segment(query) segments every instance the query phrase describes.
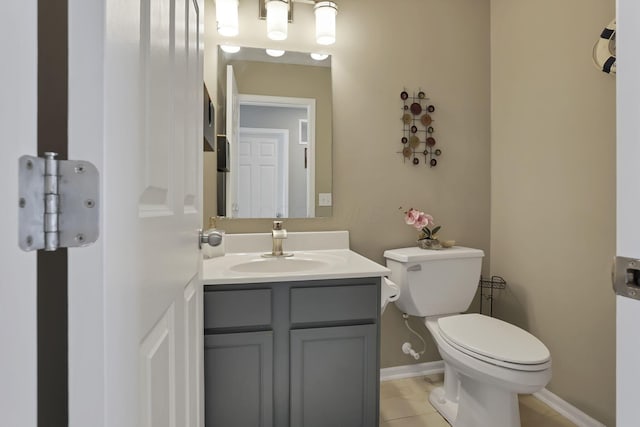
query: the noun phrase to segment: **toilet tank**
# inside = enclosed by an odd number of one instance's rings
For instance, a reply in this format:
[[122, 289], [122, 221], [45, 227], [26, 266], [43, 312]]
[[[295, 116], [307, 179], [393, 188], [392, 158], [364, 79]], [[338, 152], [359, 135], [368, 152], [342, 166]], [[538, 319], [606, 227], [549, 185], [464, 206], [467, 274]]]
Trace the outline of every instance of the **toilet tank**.
[[415, 247], [388, 250], [384, 252], [387, 266], [391, 271], [390, 279], [400, 287], [400, 297], [395, 303], [400, 310], [414, 316], [430, 316], [459, 313], [466, 311], [471, 303], [477, 289], [481, 271], [482, 261], [484, 254], [482, 250], [455, 246], [456, 247], [439, 250], [427, 250]]

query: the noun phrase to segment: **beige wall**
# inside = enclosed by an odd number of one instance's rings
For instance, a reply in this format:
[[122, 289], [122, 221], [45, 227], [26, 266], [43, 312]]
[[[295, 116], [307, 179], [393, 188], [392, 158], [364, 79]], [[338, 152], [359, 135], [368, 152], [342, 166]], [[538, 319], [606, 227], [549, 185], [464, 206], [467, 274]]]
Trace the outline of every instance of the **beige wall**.
[[[414, 232], [403, 224], [399, 207], [417, 207], [432, 213], [443, 227], [442, 236], [491, 252], [491, 273], [504, 276], [510, 285], [494, 302], [497, 316], [524, 327], [542, 339], [552, 352], [555, 373], [548, 389], [604, 423], [613, 427], [615, 410], [614, 299], [609, 283], [610, 260], [614, 253], [615, 231], [615, 78], [599, 73], [591, 64], [591, 49], [600, 29], [616, 14], [614, 0], [525, 1], [521, 0], [405, 0], [393, 7], [380, 0], [348, 0], [340, 3], [337, 44], [328, 50], [333, 54], [334, 139], [333, 162], [334, 209], [332, 218], [285, 221], [289, 231], [349, 229], [353, 249], [383, 264], [383, 249], [414, 244]], [[404, 88], [424, 88], [436, 106], [436, 136], [444, 152], [440, 165], [434, 169], [403, 164], [399, 154], [400, 104], [398, 93]], [[382, 367], [413, 363], [398, 348], [410, 337], [395, 306], [390, 306], [383, 317]], [[241, 45], [276, 47], [264, 37], [264, 23], [256, 21], [252, 2], [241, 2]], [[286, 47], [306, 51], [312, 44], [312, 20], [297, 12]], [[221, 220], [218, 224], [229, 232], [268, 231], [269, 220]], [[208, 6], [206, 47], [208, 54], [217, 42]], [[215, 83], [215, 65], [205, 60], [205, 79]], [[426, 361], [438, 358], [433, 342], [429, 341]], [[411, 324], [426, 332], [414, 318]], [[488, 255], [483, 273], [488, 274]]]
[[615, 424], [615, 304], [609, 278], [612, 257], [615, 253], [615, 78], [596, 71], [591, 62], [592, 48], [603, 26], [615, 16], [615, 0], [520, 1], [491, 0], [492, 96], [491, 272], [505, 276], [510, 287], [496, 302], [497, 316], [527, 328], [548, 346], [553, 358], [553, 377], [548, 389], [610, 427]]
[[[413, 245], [416, 237], [414, 230], [404, 224], [401, 208], [416, 207], [430, 212], [443, 227], [442, 236], [469, 246], [485, 249], [488, 259], [490, 181], [489, 154], [489, 0], [402, 0], [402, 6], [379, 0], [350, 0], [340, 2], [337, 33], [338, 41], [332, 48], [333, 112], [333, 216], [329, 218], [285, 220], [287, 230], [350, 230], [352, 249], [382, 264], [384, 249]], [[402, 103], [399, 94], [405, 88], [412, 90], [424, 89], [437, 108], [434, 117], [435, 136], [443, 153], [437, 168], [402, 163], [400, 148]], [[382, 318], [382, 367], [414, 363], [400, 351], [401, 342], [412, 339], [395, 307], [390, 305]], [[312, 13], [308, 6], [296, 4], [295, 23], [291, 26], [287, 47], [300, 51], [309, 51], [314, 46]], [[251, 46], [278, 46], [265, 39], [265, 25], [255, 19], [255, 3], [240, 1], [241, 31], [238, 43]], [[270, 220], [219, 220], [218, 226], [232, 233], [270, 230]], [[213, 7], [207, 9], [205, 47], [208, 56], [215, 54], [216, 34], [211, 35]], [[209, 57], [205, 61], [205, 79], [215, 84], [215, 63]], [[439, 359], [434, 344], [429, 340], [427, 354], [423, 361]], [[413, 325], [427, 333], [415, 319]]]
[[[334, 209], [332, 218], [285, 221], [289, 231], [349, 229], [353, 249], [383, 264], [383, 249], [413, 244], [414, 232], [402, 223], [401, 207], [416, 207], [432, 213], [443, 226], [442, 235], [466, 245], [491, 250], [490, 273], [505, 276], [510, 286], [495, 300], [495, 315], [530, 330], [547, 344], [553, 356], [554, 374], [548, 389], [610, 427], [615, 423], [614, 297], [609, 284], [610, 261], [615, 249], [615, 78], [599, 73], [591, 64], [591, 49], [600, 29], [616, 14], [614, 0], [521, 1], [506, 0], [404, 1], [394, 8], [380, 0], [350, 0], [341, 2], [338, 20], [338, 43], [328, 50], [333, 54], [334, 141], [333, 160]], [[400, 90], [423, 88], [436, 104], [436, 135], [444, 153], [439, 166], [434, 169], [403, 164], [399, 154]], [[383, 318], [382, 367], [413, 363], [398, 348], [410, 337], [395, 306], [390, 306]], [[275, 47], [264, 36], [264, 23], [255, 20], [255, 10], [241, 1], [241, 45]], [[286, 47], [306, 51], [313, 44], [309, 11], [298, 11]], [[269, 220], [221, 220], [218, 225], [230, 232], [268, 231]], [[205, 47], [208, 51], [218, 42], [208, 27]], [[215, 79], [215, 66], [205, 62], [205, 80]], [[426, 361], [439, 358], [433, 344], [429, 341]], [[489, 125], [491, 129], [491, 154], [489, 158]], [[483, 273], [488, 274], [488, 255]], [[413, 318], [412, 325], [424, 330]]]

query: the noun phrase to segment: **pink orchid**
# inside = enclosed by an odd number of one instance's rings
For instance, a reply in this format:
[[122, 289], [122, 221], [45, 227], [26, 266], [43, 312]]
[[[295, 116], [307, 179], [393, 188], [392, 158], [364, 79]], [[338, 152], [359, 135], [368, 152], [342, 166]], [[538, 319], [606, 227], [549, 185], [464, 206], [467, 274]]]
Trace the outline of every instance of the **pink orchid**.
[[412, 226], [417, 229], [421, 229], [425, 227], [434, 225], [434, 221], [432, 216], [421, 211], [412, 208], [405, 214], [405, 223]]
[[417, 229], [422, 231], [423, 235], [425, 236], [424, 239], [435, 239], [436, 233], [440, 230], [440, 226], [435, 227], [434, 218], [430, 215], [416, 209], [410, 208], [405, 214], [405, 223], [412, 226]]
[[425, 227], [432, 226], [434, 225], [434, 221], [432, 216], [428, 214], [422, 213], [421, 213], [418, 219], [414, 224], [415, 229], [421, 229]]
[[416, 210], [412, 208], [411, 207], [407, 213], [406, 211], [405, 219], [405, 223], [408, 225], [414, 225], [419, 219], [422, 212]]

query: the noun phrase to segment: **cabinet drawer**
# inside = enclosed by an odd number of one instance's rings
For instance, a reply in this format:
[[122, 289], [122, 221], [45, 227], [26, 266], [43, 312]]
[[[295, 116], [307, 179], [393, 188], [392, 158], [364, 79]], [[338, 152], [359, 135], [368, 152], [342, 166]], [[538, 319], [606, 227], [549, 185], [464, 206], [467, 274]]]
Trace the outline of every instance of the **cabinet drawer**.
[[295, 288], [291, 288], [291, 324], [302, 323], [329, 322], [355, 320], [376, 320], [379, 311], [378, 288], [374, 283], [370, 285], [346, 286], [330, 286]]
[[252, 289], [254, 290], [212, 291], [206, 291], [204, 294], [204, 329], [217, 328], [226, 328], [256, 326], [269, 326], [271, 323], [271, 289]]

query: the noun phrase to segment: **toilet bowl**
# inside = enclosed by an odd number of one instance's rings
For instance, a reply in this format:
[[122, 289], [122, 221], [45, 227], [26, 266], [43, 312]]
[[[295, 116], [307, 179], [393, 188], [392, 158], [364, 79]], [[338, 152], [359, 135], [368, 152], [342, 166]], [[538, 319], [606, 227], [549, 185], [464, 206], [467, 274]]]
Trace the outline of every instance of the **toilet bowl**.
[[[433, 406], [455, 427], [520, 427], [520, 421], [517, 394], [528, 394], [541, 390], [551, 379], [551, 360], [548, 350], [537, 338], [525, 331], [500, 320], [477, 314], [460, 315], [425, 318], [425, 324], [432, 335], [445, 364], [445, 385], [432, 391], [429, 398]], [[480, 342], [485, 344], [479, 348], [475, 345]]]
[[476, 292], [483, 252], [476, 249], [455, 247], [441, 251], [433, 251], [416, 248], [405, 248], [386, 251], [384, 255], [391, 272], [390, 278], [400, 287], [400, 295], [395, 305], [407, 314], [424, 317], [426, 326], [432, 335], [444, 362], [445, 368], [444, 385], [432, 391], [429, 397], [430, 402], [453, 427], [520, 427], [520, 420], [517, 394], [522, 393], [532, 393], [544, 388], [551, 378], [551, 357], [545, 345], [531, 334], [509, 323], [480, 314], [459, 314], [468, 308]]

